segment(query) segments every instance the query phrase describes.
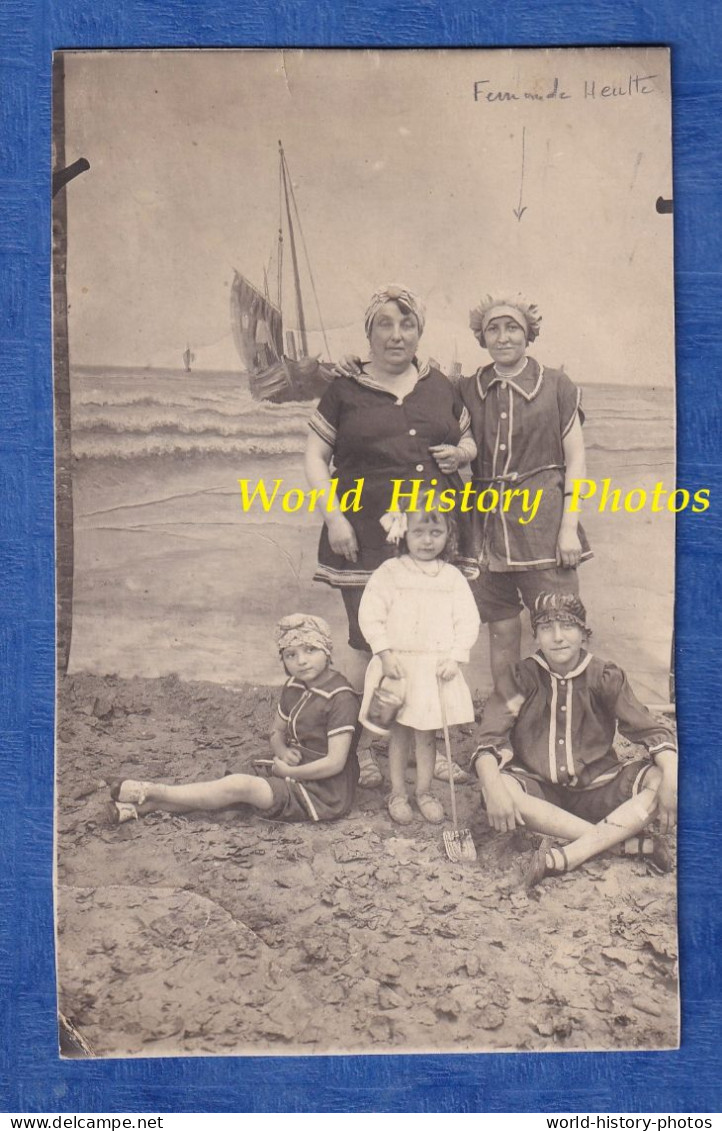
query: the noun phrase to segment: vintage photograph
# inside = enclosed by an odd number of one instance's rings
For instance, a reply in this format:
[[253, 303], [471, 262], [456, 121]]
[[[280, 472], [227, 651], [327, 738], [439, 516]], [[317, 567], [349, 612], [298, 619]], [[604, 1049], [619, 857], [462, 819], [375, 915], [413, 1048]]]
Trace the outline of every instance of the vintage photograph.
[[675, 514], [707, 510], [708, 493], [676, 489], [670, 54], [663, 48], [465, 50], [212, 50], [60, 52], [53, 63], [53, 279], [57, 553], [56, 946], [60, 1054], [79, 1057], [668, 1049], [679, 1045], [676, 906], [677, 755], [673, 652]]

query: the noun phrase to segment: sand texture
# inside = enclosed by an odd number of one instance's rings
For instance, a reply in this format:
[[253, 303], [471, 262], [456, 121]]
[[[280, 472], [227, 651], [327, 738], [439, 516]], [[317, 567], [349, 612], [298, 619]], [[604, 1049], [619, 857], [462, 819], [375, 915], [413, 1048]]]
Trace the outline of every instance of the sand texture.
[[[408, 828], [393, 826], [385, 811], [385, 789], [359, 792], [357, 809], [347, 820], [321, 827], [276, 824], [247, 813], [155, 815], [116, 828], [106, 824], [107, 781], [121, 776], [180, 782], [219, 776], [265, 753], [276, 689], [253, 687], [236, 690], [209, 683], [74, 675], [61, 683], [58, 741], [58, 878], [59, 1005], [98, 1056], [416, 1051], [614, 1049], [668, 1048], [677, 1045], [675, 874], [657, 876], [642, 862], [609, 855], [527, 894], [520, 886], [519, 862], [536, 846], [536, 838], [523, 832], [501, 835], [490, 831], [471, 785], [459, 789], [461, 824], [471, 829], [479, 852], [476, 865], [451, 865], [444, 853], [441, 831], [418, 820]], [[455, 754], [463, 765], [474, 738], [455, 733]], [[449, 810], [447, 787], [436, 782], [437, 794]]]

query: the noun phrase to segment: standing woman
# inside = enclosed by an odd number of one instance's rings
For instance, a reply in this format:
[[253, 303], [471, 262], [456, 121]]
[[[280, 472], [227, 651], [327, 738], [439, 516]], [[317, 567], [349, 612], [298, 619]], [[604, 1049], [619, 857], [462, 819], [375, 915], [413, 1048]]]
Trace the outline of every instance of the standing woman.
[[[347, 613], [350, 645], [355, 654], [355, 670], [349, 670], [350, 678], [361, 687], [371, 651], [358, 625], [358, 610], [363, 589], [374, 570], [395, 553], [379, 520], [389, 509], [395, 480], [420, 480], [427, 488], [433, 478], [436, 490], [464, 485], [458, 470], [477, 454], [469, 429], [471, 419], [456, 390], [442, 373], [417, 361], [417, 347], [426, 322], [423, 304], [409, 289], [391, 284], [375, 291], [365, 315], [365, 329], [369, 344], [369, 361], [360, 365], [358, 374], [339, 376], [324, 393], [311, 420], [305, 463], [307, 479], [312, 488], [329, 489], [332, 468], [338, 483], [338, 496], [363, 479], [362, 510], [343, 513], [339, 510], [325, 514], [314, 578], [340, 590]], [[380, 785], [381, 775], [363, 739], [359, 751], [362, 785]], [[446, 765], [439, 772], [460, 773]], [[464, 554], [463, 531], [459, 543]]]
[[461, 394], [469, 411], [478, 452], [471, 465], [477, 497], [486, 490], [526, 489], [528, 498], [540, 500], [532, 522], [524, 513], [518, 492], [507, 507], [498, 507], [484, 514], [473, 513], [477, 530], [476, 547], [481, 572], [472, 585], [482, 621], [489, 624], [491, 670], [495, 684], [509, 665], [520, 661], [522, 607], [532, 609], [540, 593], [579, 594], [578, 565], [592, 555], [582, 528], [565, 506], [565, 498], [572, 493], [574, 481], [586, 477], [580, 391], [563, 371], [544, 367], [527, 354], [527, 346], [537, 338], [541, 319], [536, 307], [521, 296], [501, 297], [488, 296], [470, 315], [470, 326], [481, 347], [487, 350], [493, 361], [459, 383]]

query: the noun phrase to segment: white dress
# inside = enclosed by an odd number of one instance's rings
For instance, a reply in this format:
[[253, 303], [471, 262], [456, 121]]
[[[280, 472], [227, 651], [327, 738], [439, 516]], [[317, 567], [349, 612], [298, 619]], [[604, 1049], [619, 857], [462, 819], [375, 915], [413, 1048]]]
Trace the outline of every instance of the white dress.
[[[470, 650], [478, 637], [480, 621], [476, 605], [467, 581], [457, 568], [438, 559], [421, 565], [408, 555], [386, 561], [373, 573], [364, 590], [359, 611], [360, 627], [374, 654], [367, 670], [360, 719], [365, 722], [368, 704], [382, 677], [382, 665], [377, 653], [390, 648], [396, 653], [404, 672], [404, 703], [397, 716], [397, 722], [418, 730], [438, 730], [442, 725], [437, 666], [440, 660], [450, 658], [460, 663], [468, 662]], [[473, 722], [474, 716], [471, 693], [460, 671], [451, 681], [441, 681], [448, 725]], [[431, 566], [439, 566], [437, 574], [425, 571]]]

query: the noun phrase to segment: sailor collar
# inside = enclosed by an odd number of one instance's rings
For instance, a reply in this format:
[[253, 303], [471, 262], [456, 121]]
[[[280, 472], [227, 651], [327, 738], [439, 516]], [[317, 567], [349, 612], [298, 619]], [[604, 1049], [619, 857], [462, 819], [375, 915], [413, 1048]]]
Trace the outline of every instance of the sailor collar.
[[[515, 377], [508, 377], [498, 374], [492, 365], [478, 370], [476, 374], [476, 382], [479, 394], [484, 401], [493, 385], [509, 386], [527, 401], [531, 401], [538, 395], [543, 382], [544, 370], [535, 359], [528, 357], [527, 364], [520, 374]], [[526, 389], [518, 382], [518, 378], [527, 375], [533, 379], [536, 370], [536, 379], [531, 390]]]
[[549, 674], [553, 680], [564, 681], [573, 679], [583, 673], [589, 665], [593, 657], [592, 653], [584, 652], [578, 666], [569, 672], [563, 674], [554, 672], [550, 667], [540, 651], [532, 654], [532, 659]]
[[[310, 686], [301, 680], [294, 677], [289, 677], [285, 687], [297, 689], [306, 693], [317, 696], [323, 699], [330, 700], [340, 691], [351, 691], [353, 694], [353, 688], [343, 683], [337, 686], [328, 686], [334, 683], [334, 679], [329, 679], [326, 684], [320, 687], [316, 686]], [[334, 674], [338, 674], [333, 668]]]
[[[361, 373], [353, 375], [353, 379], [359, 384], [370, 389], [381, 392], [394, 397], [396, 396], [393, 391], [380, 384], [362, 370]], [[415, 360], [411, 363], [414, 364], [418, 371], [418, 377], [417, 382], [427, 377], [431, 371], [431, 367], [428, 361], [421, 363]]]

